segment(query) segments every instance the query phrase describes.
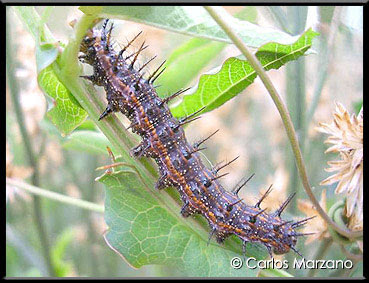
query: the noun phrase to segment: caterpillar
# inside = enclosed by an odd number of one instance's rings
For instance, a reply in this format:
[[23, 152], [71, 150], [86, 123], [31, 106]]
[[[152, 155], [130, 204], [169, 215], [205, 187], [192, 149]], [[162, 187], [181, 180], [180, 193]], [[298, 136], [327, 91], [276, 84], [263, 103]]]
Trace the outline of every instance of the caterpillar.
[[104, 87], [108, 104], [99, 121], [114, 112], [120, 112], [130, 120], [130, 129], [142, 138], [141, 143], [131, 150], [131, 155], [137, 158], [144, 157], [153, 158], [157, 165], [160, 176], [156, 184], [156, 189], [160, 190], [171, 186], [177, 189], [183, 202], [181, 213], [184, 218], [197, 213], [205, 217], [211, 229], [209, 237], [209, 242], [214, 236], [218, 243], [223, 243], [225, 239], [231, 235], [235, 235], [241, 239], [243, 254], [245, 255], [247, 242], [258, 242], [263, 244], [271, 257], [275, 254], [283, 254], [292, 250], [302, 256], [296, 248], [297, 238], [306, 234], [296, 232], [297, 228], [307, 223], [311, 217], [296, 222], [283, 220], [280, 215], [294, 196], [290, 195], [274, 213], [267, 213], [265, 209], [261, 209], [260, 205], [271, 190], [271, 186], [254, 206], [247, 205], [237, 194], [250, 178], [231, 191], [225, 190], [218, 180], [225, 175], [218, 175], [219, 171], [239, 157], [221, 166], [216, 166], [210, 169], [205, 166], [199, 156], [200, 146], [215, 133], [192, 145], [187, 140], [182, 126], [197, 119], [199, 114], [204, 108], [186, 117], [177, 120], [171, 113], [168, 106], [168, 102], [185, 91], [181, 90], [165, 98], [160, 98], [157, 94], [153, 83], [164, 70], [163, 63], [148, 78], [144, 78], [142, 70], [152, 59], [139, 68], [135, 66], [138, 56], [147, 46], [141, 45], [137, 52], [127, 55], [127, 49], [141, 33], [136, 36], [120, 51], [116, 52], [112, 46], [111, 35], [113, 26], [108, 19], [103, 22], [102, 28], [92, 28], [88, 30], [80, 45], [80, 54], [79, 59], [93, 67], [93, 75], [80, 76], [96, 85]]

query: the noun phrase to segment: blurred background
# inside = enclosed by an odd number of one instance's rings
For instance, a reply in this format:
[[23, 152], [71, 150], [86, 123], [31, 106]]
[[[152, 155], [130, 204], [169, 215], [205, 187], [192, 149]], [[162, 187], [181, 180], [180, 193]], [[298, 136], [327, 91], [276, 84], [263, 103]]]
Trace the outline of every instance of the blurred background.
[[[335, 156], [323, 154], [327, 147], [323, 142], [327, 137], [315, 131], [319, 121], [331, 123], [336, 101], [342, 103], [350, 113], [358, 113], [362, 105], [363, 95], [363, 7], [314, 7], [268, 7], [247, 7], [246, 19], [264, 27], [280, 29], [295, 35], [311, 27], [321, 34], [314, 41], [313, 48], [316, 53], [306, 56], [268, 73], [288, 107], [299, 138], [311, 184], [319, 200], [323, 189], [327, 189], [327, 207], [340, 198], [334, 194], [334, 186], [322, 188], [319, 183], [329, 175], [323, 170]], [[178, 271], [159, 266], [148, 266], [135, 270], [126, 263], [105, 244], [103, 233], [107, 229], [102, 214], [85, 210], [43, 198], [35, 197], [17, 188], [7, 186], [6, 197], [6, 277], [47, 276], [92, 276], [96, 277], [139, 276], [179, 276]], [[109, 155], [95, 155], [63, 148], [61, 143], [65, 139], [45, 116], [48, 106], [47, 100], [38, 86], [35, 58], [35, 42], [9, 6], [7, 12], [8, 39], [16, 57], [11, 59], [15, 66], [14, 80], [18, 87], [17, 102], [6, 87], [6, 177], [18, 178], [45, 189], [103, 205], [104, 201], [104, 187], [93, 180], [101, 174], [94, 169], [110, 163]], [[186, 129], [188, 141], [196, 141], [220, 128], [220, 130], [208, 143], [204, 153], [211, 165], [224, 160], [230, 160], [240, 154], [239, 159], [228, 168], [229, 175], [222, 179], [224, 187], [230, 190], [244, 177], [255, 173], [254, 177], [241, 192], [241, 197], [253, 204], [261, 192], [273, 184], [274, 192], [267, 201], [267, 206], [273, 210], [291, 192], [297, 192], [297, 197], [288, 210], [288, 217], [301, 217], [306, 216], [298, 209], [297, 200], [307, 199], [299, 179], [285, 131], [276, 108], [258, 77], [253, 84], [236, 97], [217, 109], [207, 114]], [[139, 47], [143, 39], [150, 45], [142, 55], [142, 61], [157, 54], [157, 58], [151, 65], [151, 70], [191, 37], [128, 21], [116, 21], [115, 39], [124, 43], [142, 30], [145, 35], [134, 44]], [[57, 6], [50, 10], [48, 26], [56, 38], [66, 44], [73, 31], [68, 23], [82, 15], [78, 8]], [[189, 86], [195, 85], [201, 75], [220, 65], [228, 58], [240, 54], [234, 46], [228, 46], [207, 66], [203, 69]], [[305, 245], [303, 241], [298, 245], [307, 259], [316, 253], [317, 244], [316, 240]], [[340, 250], [331, 248], [325, 258], [344, 258]], [[230, 14], [241, 12], [245, 7], [224, 7]], [[20, 125], [17, 119], [17, 110], [23, 115], [24, 124]], [[31, 165], [29, 161], [29, 148], [33, 153], [36, 161]], [[301, 271], [287, 270], [297, 276], [307, 275]], [[22, 128], [26, 131], [28, 137], [25, 141], [21, 134]], [[40, 15], [46, 7], [35, 7]], [[343, 276], [342, 271], [337, 271], [337, 276]], [[322, 271], [316, 275], [327, 276]]]

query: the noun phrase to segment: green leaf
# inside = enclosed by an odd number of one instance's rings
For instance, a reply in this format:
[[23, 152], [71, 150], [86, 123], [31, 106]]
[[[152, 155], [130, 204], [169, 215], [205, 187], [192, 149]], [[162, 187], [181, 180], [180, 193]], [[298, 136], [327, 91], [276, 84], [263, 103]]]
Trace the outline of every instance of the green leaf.
[[34, 7], [24, 7], [20, 6], [14, 8], [17, 14], [34, 38], [36, 45], [36, 55], [38, 74], [38, 82], [43, 91], [50, 97], [53, 99], [51, 108], [48, 112], [47, 115], [59, 130], [63, 136], [68, 134], [81, 124], [86, 119], [87, 114], [81, 107], [70, 91], [62, 84], [54, 70], [54, 65], [58, 55], [58, 45], [50, 32], [44, 22], [49, 10], [44, 16], [44, 20], [40, 17]]
[[198, 38], [193, 38], [176, 49], [167, 60], [164, 66], [166, 68], [164, 73], [156, 80], [157, 84], [162, 86], [158, 90], [159, 97], [165, 97], [169, 94], [173, 93], [186, 86], [195, 78], [202, 68], [208, 64], [226, 45], [225, 43], [210, 41], [206, 39]]
[[53, 63], [56, 59], [58, 55], [58, 50], [56, 45], [48, 43], [47, 43], [36, 46], [36, 60], [38, 73]]
[[[230, 238], [226, 240], [226, 245], [222, 246], [213, 241], [207, 246], [207, 234], [203, 234], [203, 229], [196, 226], [191, 218], [186, 219], [180, 216], [180, 207], [176, 212], [167, 208], [160, 199], [161, 191], [154, 191], [145, 187], [136, 172], [131, 169], [125, 168], [119, 171], [104, 174], [96, 180], [104, 184], [106, 188], [105, 211], [105, 220], [109, 228], [105, 236], [108, 245], [125, 259], [132, 266], [138, 268], [145, 265], [154, 264], [170, 266], [189, 276], [220, 276], [224, 277], [233, 276], [256, 276], [257, 270], [249, 270], [245, 268], [233, 269], [230, 264], [232, 258], [240, 255], [242, 249], [240, 241], [237, 242], [238, 253], [230, 250], [228, 244], [234, 240]], [[247, 255], [260, 259], [266, 256], [265, 248], [255, 245], [247, 245]]]
[[107, 145], [114, 151], [115, 151], [109, 140], [105, 137], [102, 133], [93, 131], [79, 130], [81, 131], [76, 131], [69, 135], [63, 145], [64, 148], [69, 149], [101, 155], [102, 154], [107, 154]]
[[100, 13], [103, 9], [103, 6], [82, 6], [78, 8], [80, 9], [80, 10], [87, 15], [90, 15], [95, 16]]
[[38, 78], [38, 83], [45, 93], [53, 99], [53, 106], [47, 113], [48, 117], [59, 130], [63, 136], [67, 135], [82, 123], [86, 118], [87, 114], [81, 107], [76, 104], [79, 102], [72, 101], [71, 98], [73, 97], [69, 90], [60, 82], [53, 70], [52, 66], [49, 66], [39, 73]]
[[[215, 109], [237, 95], [252, 83], [256, 77], [256, 73], [247, 61], [232, 57], [226, 60], [218, 73], [203, 75], [200, 79], [197, 89], [194, 93], [184, 95], [182, 101], [176, 105], [172, 105], [171, 112], [176, 117], [182, 117], [187, 116], [206, 106], [202, 113]], [[295, 60], [301, 56], [311, 47], [313, 38], [319, 34], [309, 29], [294, 43], [290, 45], [283, 45], [272, 42], [268, 43], [261, 47], [255, 54], [265, 70], [277, 69], [290, 61]]]
[[98, 129], [96, 125], [92, 120], [88, 119], [84, 121], [76, 130], [81, 130], [94, 131], [98, 131]]
[[[232, 43], [228, 37], [224, 32], [216, 23], [206, 11], [203, 7], [197, 6], [114, 6], [92, 7], [80, 7], [81, 12], [103, 18], [114, 18], [133, 21], [187, 35], [205, 38], [228, 43]], [[257, 48], [266, 43], [272, 41], [282, 44], [290, 44], [296, 40], [299, 36], [292, 36], [284, 32], [274, 29], [261, 27], [246, 21], [239, 20], [221, 10], [222, 15], [232, 27], [248, 46]]]

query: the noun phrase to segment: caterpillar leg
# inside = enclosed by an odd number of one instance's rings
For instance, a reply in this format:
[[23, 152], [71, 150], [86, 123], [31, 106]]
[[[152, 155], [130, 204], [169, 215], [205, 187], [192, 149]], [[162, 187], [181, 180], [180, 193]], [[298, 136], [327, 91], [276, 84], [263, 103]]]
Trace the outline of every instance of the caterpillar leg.
[[155, 187], [156, 189], [161, 190], [171, 186], [172, 184], [168, 177], [166, 173], [165, 173], [161, 174], [161, 175], [156, 183]]
[[183, 217], [185, 217], [185, 218], [190, 216], [196, 213], [197, 212], [195, 208], [196, 207], [193, 207], [187, 200], [182, 207], [180, 212]]
[[131, 149], [130, 155], [133, 157], [138, 158], [143, 157], [141, 156], [155, 158], [156, 156], [155, 152], [154, 152], [152, 147], [149, 142], [145, 141], [142, 141], [139, 145]]

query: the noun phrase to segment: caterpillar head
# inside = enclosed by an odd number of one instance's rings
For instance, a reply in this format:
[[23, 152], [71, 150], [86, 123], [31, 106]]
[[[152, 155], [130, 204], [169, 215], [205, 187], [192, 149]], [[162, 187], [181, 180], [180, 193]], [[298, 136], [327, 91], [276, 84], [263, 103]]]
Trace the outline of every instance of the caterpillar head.
[[[107, 37], [107, 26], [109, 21], [107, 18], [104, 22], [101, 30], [97, 29], [89, 29], [86, 34], [86, 35], [83, 39], [80, 46], [80, 51], [87, 54], [90, 51], [94, 49], [92, 48], [91, 48], [97, 39], [98, 38], [103, 41], [106, 41]], [[108, 37], [110, 37], [111, 30], [112, 28], [112, 24], [109, 32]]]
[[89, 30], [86, 35], [82, 40], [82, 41], [80, 45], [80, 51], [84, 53], [88, 53], [89, 49], [93, 44], [96, 40], [96, 35], [93, 33], [97, 33], [95, 32], [97, 31]]

